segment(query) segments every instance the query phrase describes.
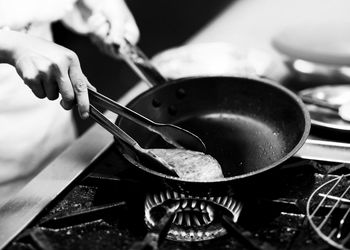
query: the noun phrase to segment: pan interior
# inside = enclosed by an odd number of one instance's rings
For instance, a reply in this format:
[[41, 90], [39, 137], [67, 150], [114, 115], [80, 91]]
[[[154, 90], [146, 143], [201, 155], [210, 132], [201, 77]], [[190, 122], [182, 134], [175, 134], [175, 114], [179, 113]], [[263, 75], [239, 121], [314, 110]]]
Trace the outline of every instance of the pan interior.
[[[283, 157], [286, 153], [286, 146], [278, 131], [263, 122], [246, 116], [229, 113], [211, 113], [203, 115], [189, 118], [180, 122], [178, 125], [196, 133], [206, 143], [207, 149], [207, 153], [211, 155], [219, 161], [225, 176], [235, 176], [245, 174], [256, 170], [263, 166], [267, 166]], [[155, 143], [149, 147], [158, 145]]]

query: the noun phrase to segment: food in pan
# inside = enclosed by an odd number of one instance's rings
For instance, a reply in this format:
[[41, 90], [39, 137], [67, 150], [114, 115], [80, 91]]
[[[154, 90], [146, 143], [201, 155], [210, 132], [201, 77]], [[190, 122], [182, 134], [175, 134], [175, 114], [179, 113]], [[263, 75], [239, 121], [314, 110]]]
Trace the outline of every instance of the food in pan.
[[152, 153], [161, 158], [172, 166], [177, 174], [180, 178], [188, 180], [203, 181], [209, 181], [219, 179], [224, 177], [221, 167], [217, 160], [211, 156], [200, 152], [182, 149], [151, 149]]

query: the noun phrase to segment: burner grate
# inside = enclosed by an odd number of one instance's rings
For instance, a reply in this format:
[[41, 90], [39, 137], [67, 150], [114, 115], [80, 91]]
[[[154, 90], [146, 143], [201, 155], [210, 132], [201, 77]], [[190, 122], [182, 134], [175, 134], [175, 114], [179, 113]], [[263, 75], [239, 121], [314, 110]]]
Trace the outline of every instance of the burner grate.
[[349, 230], [350, 222], [350, 174], [339, 176], [325, 183], [315, 190], [313, 194], [310, 197], [307, 204], [307, 217], [311, 225], [321, 238], [331, 245], [339, 249], [346, 250], [350, 250], [350, 234]]
[[226, 234], [226, 230], [219, 221], [215, 220], [214, 215], [214, 209], [211, 204], [213, 203], [227, 210], [232, 216], [233, 222], [237, 222], [239, 216], [242, 208], [242, 204], [231, 197], [227, 196], [213, 197], [208, 197], [188, 196], [167, 190], [169, 191], [160, 192], [156, 194], [149, 194], [146, 196], [145, 207], [145, 220], [146, 224], [150, 229], [157, 225], [157, 219], [152, 216], [152, 210], [164, 205], [170, 200], [176, 203], [176, 209], [174, 218], [166, 237], [167, 239], [175, 241], [201, 241], [208, 240], [220, 237]]

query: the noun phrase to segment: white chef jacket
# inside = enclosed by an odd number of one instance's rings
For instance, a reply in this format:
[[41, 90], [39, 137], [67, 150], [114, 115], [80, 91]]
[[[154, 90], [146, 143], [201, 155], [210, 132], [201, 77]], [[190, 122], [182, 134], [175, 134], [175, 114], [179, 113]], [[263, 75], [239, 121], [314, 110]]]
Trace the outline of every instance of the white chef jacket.
[[[59, 100], [53, 101], [37, 98], [17, 74], [15, 68], [7, 64], [0, 64], [0, 205], [27, 183], [37, 172], [71, 143], [76, 136], [76, 132], [71, 111], [64, 110], [59, 104]], [[76, 0], [0, 0], [0, 27], [6, 26], [19, 31], [28, 33], [52, 41], [50, 23], [61, 18], [71, 10]], [[29, 30], [24, 29], [30, 23]]]

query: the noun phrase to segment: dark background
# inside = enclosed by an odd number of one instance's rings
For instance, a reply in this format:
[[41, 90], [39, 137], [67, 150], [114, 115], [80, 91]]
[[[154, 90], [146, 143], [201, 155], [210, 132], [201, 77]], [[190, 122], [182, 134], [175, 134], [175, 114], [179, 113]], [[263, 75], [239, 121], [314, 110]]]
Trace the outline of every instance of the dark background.
[[[135, 18], [140, 30], [141, 36], [138, 44], [141, 49], [150, 57], [159, 52], [168, 48], [181, 45], [234, 0], [126, 0], [128, 5]], [[75, 34], [68, 30], [60, 23], [55, 23], [53, 27], [56, 42], [76, 52], [80, 59], [83, 71], [93, 85], [95, 85], [100, 92], [114, 99], [119, 97], [135, 84], [138, 80], [137, 76], [128, 68], [124, 62], [115, 60], [101, 53], [88, 37]], [[78, 118], [76, 110], [74, 110], [79, 134], [83, 133], [92, 123], [92, 120], [82, 121]]]

